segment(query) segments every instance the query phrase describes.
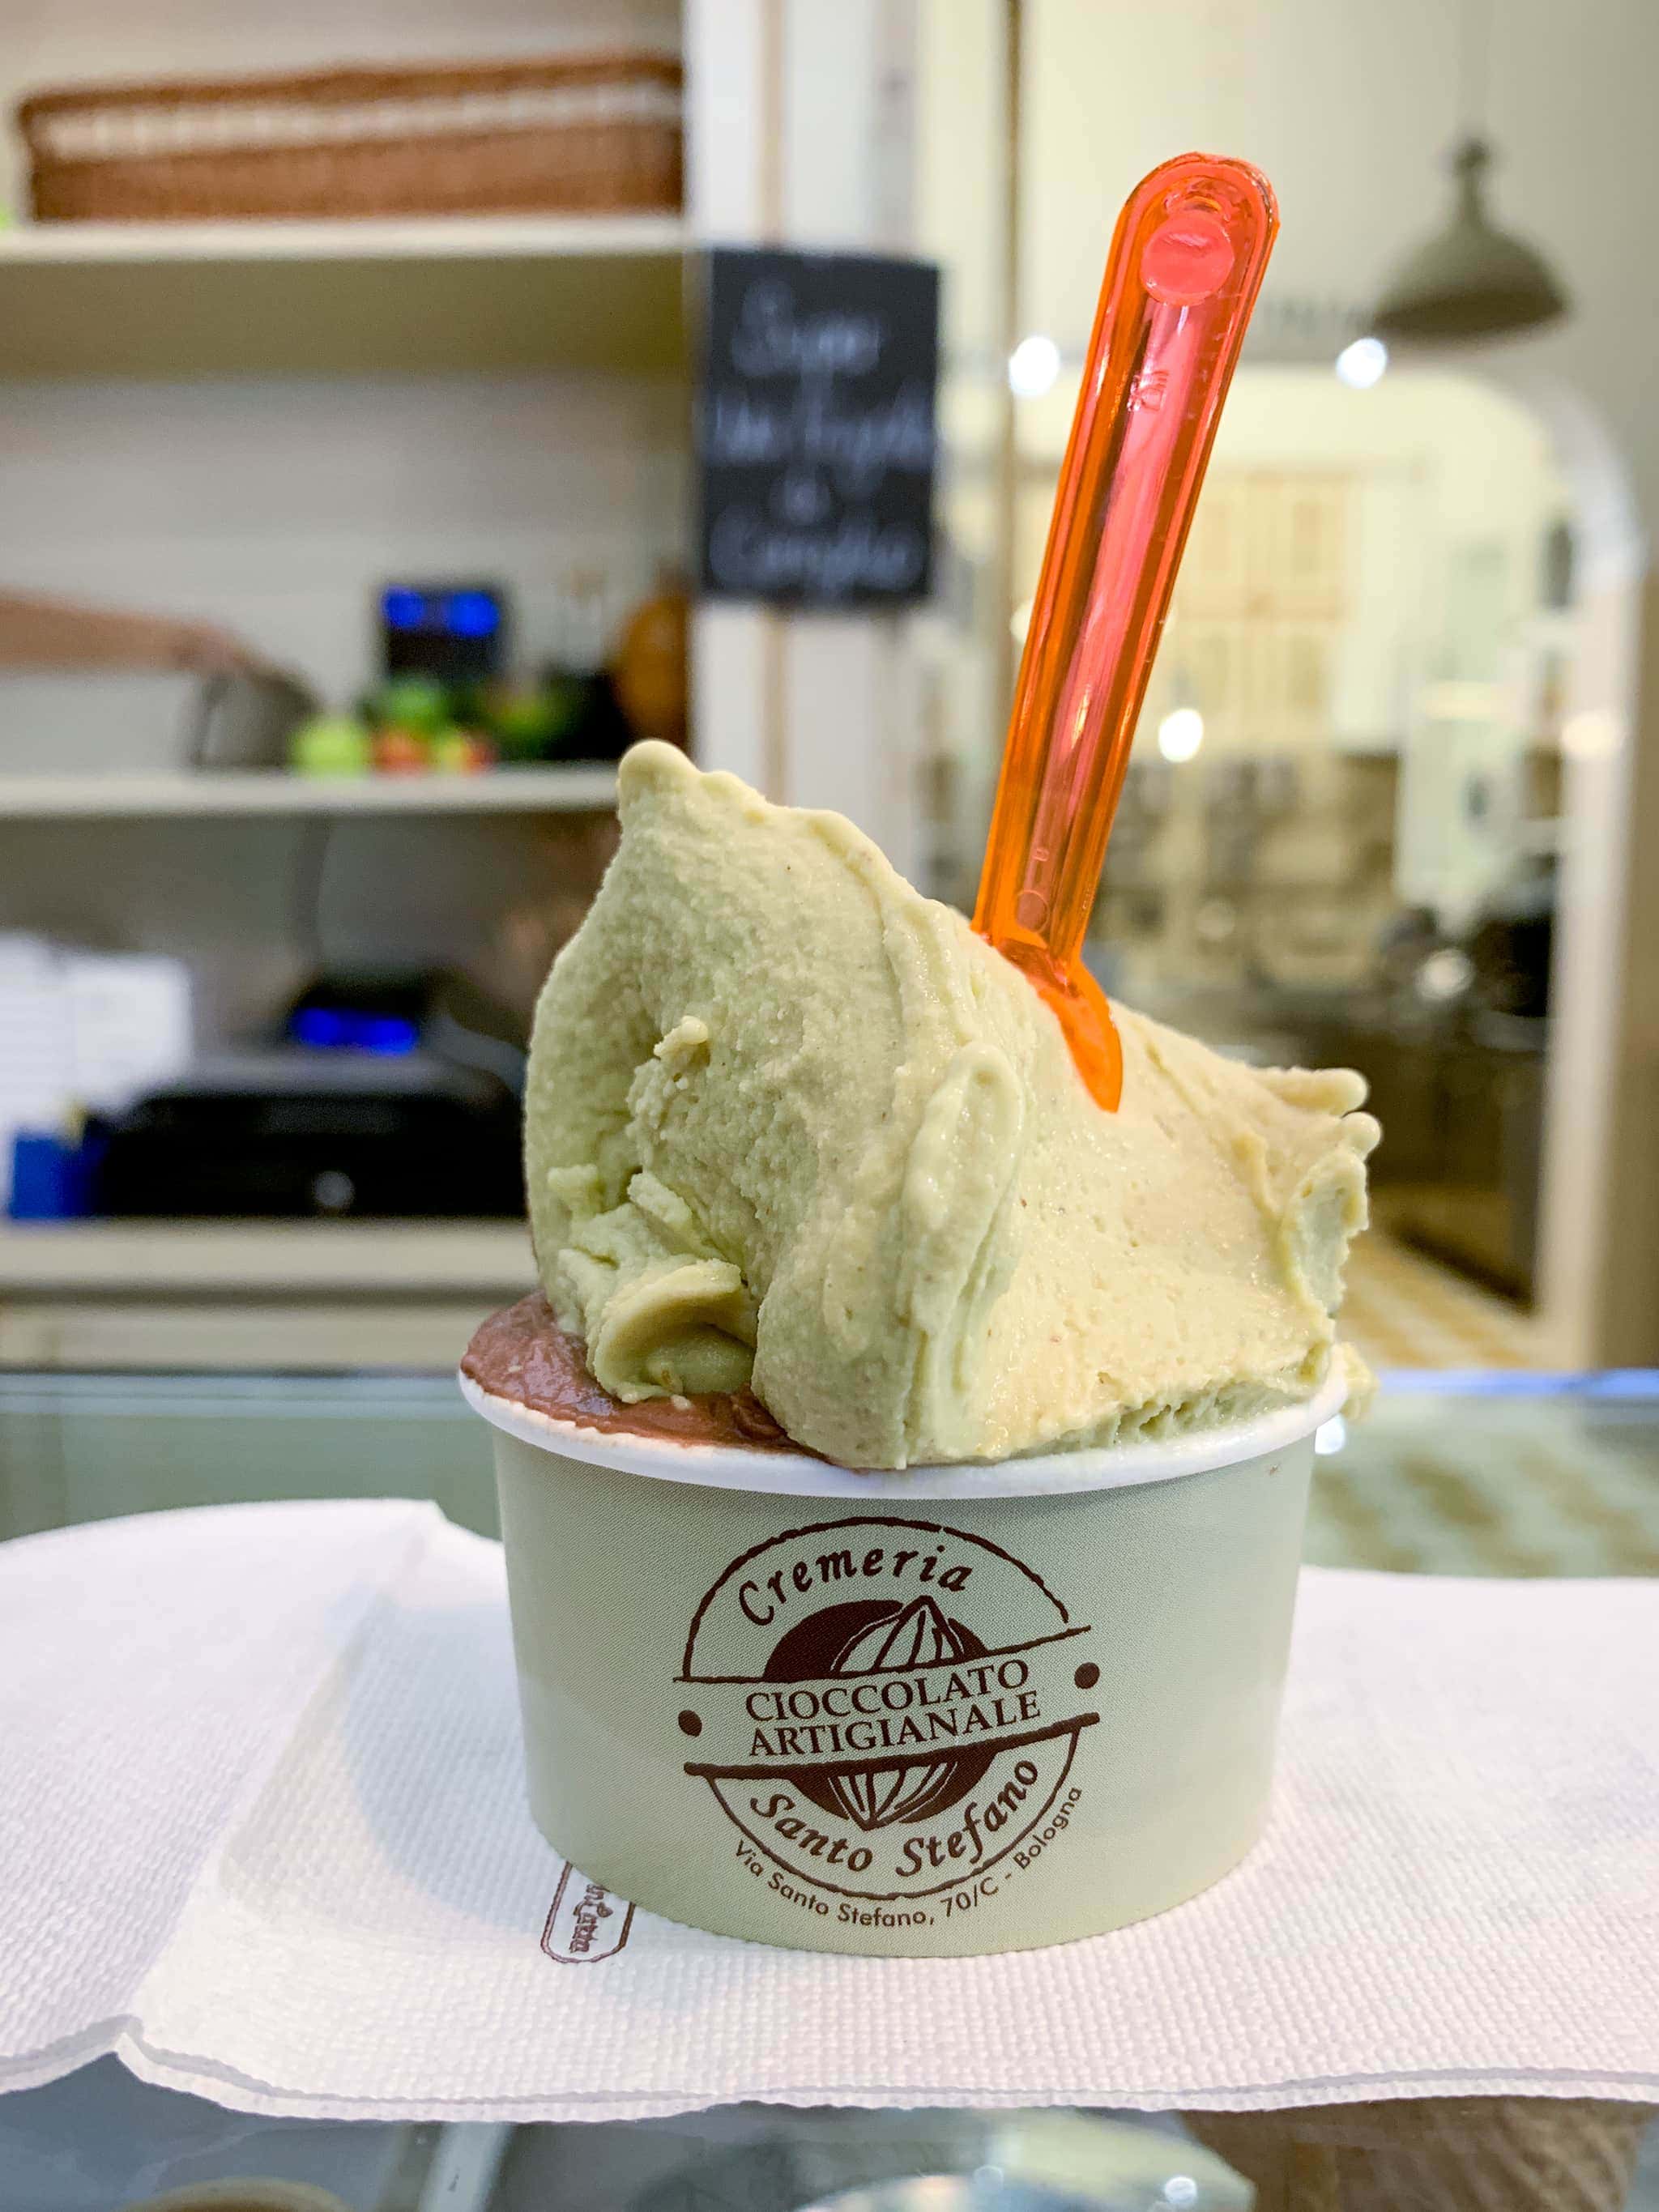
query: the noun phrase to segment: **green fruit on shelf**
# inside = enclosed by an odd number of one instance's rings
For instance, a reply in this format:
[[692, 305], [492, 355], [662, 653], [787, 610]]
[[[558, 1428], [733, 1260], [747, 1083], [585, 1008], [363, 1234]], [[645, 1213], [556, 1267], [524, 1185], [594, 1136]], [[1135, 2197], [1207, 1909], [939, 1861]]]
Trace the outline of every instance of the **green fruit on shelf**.
[[574, 727], [583, 708], [583, 688], [579, 682], [556, 678], [538, 684], [490, 685], [480, 701], [485, 726], [498, 744], [503, 758], [523, 761], [544, 757], [556, 751]]
[[289, 741], [289, 763], [294, 773], [315, 777], [350, 777], [368, 775], [371, 766], [371, 737], [368, 728], [357, 717], [343, 714], [325, 714], [310, 718], [293, 731]]
[[368, 709], [371, 719], [380, 726], [392, 726], [433, 736], [452, 722], [453, 710], [448, 685], [434, 678], [422, 676], [408, 676], [389, 679], [372, 696]]

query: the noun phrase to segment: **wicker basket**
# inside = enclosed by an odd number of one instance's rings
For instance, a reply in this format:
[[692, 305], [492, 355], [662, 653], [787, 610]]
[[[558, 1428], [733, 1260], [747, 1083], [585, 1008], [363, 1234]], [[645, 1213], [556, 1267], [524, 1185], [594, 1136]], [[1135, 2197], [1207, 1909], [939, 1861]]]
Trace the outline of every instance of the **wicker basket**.
[[33, 210], [37, 220], [170, 220], [675, 210], [681, 202], [680, 64], [660, 53], [619, 52], [517, 62], [390, 69], [345, 68], [282, 77], [79, 88], [39, 93], [21, 103], [18, 120], [31, 156]]

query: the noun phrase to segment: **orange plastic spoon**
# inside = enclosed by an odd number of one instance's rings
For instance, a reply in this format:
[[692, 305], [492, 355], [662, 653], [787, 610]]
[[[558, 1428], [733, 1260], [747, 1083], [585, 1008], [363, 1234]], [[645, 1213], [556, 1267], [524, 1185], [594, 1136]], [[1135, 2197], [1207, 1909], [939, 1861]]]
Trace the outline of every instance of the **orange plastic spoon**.
[[1272, 188], [1254, 167], [1235, 160], [1188, 154], [1161, 166], [1142, 182], [1124, 207], [1114, 235], [1024, 648], [973, 926], [1026, 974], [1060, 1017], [1080, 1073], [1100, 1105], [1115, 1109], [1121, 1092], [1121, 1051], [1105, 997], [1082, 962], [1082, 946], [1141, 704], [1218, 418], [1279, 223]]

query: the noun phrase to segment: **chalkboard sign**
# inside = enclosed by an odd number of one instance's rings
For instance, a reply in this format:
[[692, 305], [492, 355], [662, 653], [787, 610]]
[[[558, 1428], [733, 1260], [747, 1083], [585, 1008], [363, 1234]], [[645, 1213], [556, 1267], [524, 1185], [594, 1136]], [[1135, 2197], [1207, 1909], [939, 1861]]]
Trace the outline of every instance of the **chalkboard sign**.
[[720, 248], [708, 256], [698, 428], [701, 495], [700, 569], [702, 591], [714, 597], [823, 609], [904, 605], [927, 597], [931, 585], [939, 293], [938, 270], [913, 260]]

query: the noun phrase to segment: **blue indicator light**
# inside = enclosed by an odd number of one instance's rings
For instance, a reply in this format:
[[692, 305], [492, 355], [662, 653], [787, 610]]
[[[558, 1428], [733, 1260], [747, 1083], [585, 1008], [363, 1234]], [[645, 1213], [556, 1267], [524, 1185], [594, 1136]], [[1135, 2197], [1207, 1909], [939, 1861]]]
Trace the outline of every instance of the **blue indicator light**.
[[410, 630], [421, 628], [427, 618], [427, 603], [421, 593], [405, 589], [391, 589], [383, 595], [382, 610], [385, 621], [390, 628], [398, 630]]
[[289, 1019], [289, 1033], [297, 1042], [316, 1048], [337, 1049], [351, 1043], [351, 1024], [344, 1012], [325, 1007], [304, 1007], [295, 1011]]
[[355, 1050], [383, 1056], [405, 1055], [416, 1050], [419, 1042], [418, 1025], [404, 1017], [368, 1013], [351, 1009], [314, 1006], [299, 1009], [289, 1018], [289, 1032], [295, 1042], [321, 1050]]
[[385, 1056], [406, 1054], [414, 1051], [419, 1043], [416, 1025], [405, 1018], [389, 1016], [364, 1016], [356, 1020], [355, 1041], [366, 1052]]
[[487, 637], [495, 634], [500, 623], [500, 607], [493, 597], [483, 592], [457, 592], [448, 598], [447, 611], [447, 628], [450, 635], [463, 637]]

